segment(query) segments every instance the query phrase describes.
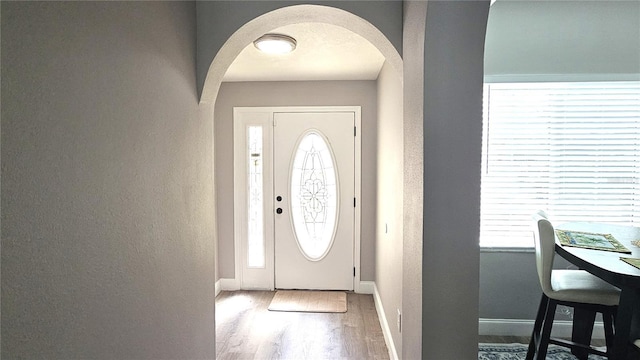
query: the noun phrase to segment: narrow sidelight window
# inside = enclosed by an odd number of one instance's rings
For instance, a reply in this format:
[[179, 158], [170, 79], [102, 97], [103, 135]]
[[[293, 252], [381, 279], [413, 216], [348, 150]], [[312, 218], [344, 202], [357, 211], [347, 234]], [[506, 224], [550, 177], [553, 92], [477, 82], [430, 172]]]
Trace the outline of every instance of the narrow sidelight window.
[[250, 268], [265, 268], [265, 263], [264, 215], [263, 171], [263, 132], [262, 126], [248, 126], [248, 170], [248, 217], [247, 266]]

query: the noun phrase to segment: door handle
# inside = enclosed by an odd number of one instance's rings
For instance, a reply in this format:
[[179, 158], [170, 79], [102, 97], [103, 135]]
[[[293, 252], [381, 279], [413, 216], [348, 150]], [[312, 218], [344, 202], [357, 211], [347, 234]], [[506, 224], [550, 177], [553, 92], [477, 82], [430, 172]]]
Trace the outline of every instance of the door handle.
[[277, 214], [282, 214], [283, 211], [282, 208], [277, 208], [276, 211]]

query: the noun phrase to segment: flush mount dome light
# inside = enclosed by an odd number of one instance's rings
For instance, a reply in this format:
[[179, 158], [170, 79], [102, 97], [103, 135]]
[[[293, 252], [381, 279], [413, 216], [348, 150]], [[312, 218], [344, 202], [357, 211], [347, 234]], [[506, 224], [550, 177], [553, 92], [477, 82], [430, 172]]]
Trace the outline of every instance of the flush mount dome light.
[[292, 52], [296, 47], [296, 40], [292, 37], [286, 35], [280, 34], [266, 34], [254, 41], [254, 46], [261, 51], [270, 54], [284, 54]]

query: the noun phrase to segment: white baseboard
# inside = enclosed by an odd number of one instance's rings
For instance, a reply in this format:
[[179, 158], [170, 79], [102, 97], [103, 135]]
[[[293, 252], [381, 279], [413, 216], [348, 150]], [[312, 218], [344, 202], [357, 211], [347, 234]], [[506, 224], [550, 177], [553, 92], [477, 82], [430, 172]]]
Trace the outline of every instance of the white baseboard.
[[[215, 282], [215, 289], [216, 297], [222, 290], [229, 291], [233, 291], [240, 290], [239, 284], [237, 280], [233, 278], [222, 278]], [[374, 294], [375, 288], [375, 283], [372, 281], [361, 281], [358, 287], [355, 291], [356, 293], [365, 294]], [[260, 288], [259, 290], [265, 290]]]
[[[479, 335], [510, 336], [530, 336], [534, 325], [534, 320], [506, 319], [481, 319], [479, 321]], [[557, 337], [571, 337], [572, 325], [572, 321], [565, 321], [557, 320], [553, 322], [552, 336]], [[598, 321], [594, 324], [593, 339], [604, 339], [603, 323]]]
[[381, 326], [385, 341], [389, 352], [389, 356], [391, 360], [397, 360], [399, 359], [391, 333], [389, 325], [387, 321], [381, 299], [375, 282], [372, 282], [373, 286], [373, 291], [375, 307], [378, 314], [379, 321]]
[[375, 283], [372, 281], [360, 281], [358, 288], [356, 289], [356, 293], [363, 294], [374, 294], [375, 290]]
[[230, 291], [235, 291], [240, 290], [240, 286], [238, 281], [234, 278], [222, 278], [220, 279], [219, 279], [221, 290]]

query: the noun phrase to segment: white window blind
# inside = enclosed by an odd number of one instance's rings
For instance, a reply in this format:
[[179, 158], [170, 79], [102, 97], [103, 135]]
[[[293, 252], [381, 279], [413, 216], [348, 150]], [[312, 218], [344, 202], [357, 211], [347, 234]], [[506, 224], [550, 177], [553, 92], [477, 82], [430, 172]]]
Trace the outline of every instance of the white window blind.
[[533, 247], [530, 219], [531, 214], [540, 209], [547, 211], [554, 223], [574, 221], [593, 221], [640, 226], [640, 82], [601, 82], [575, 83], [503, 83], [485, 84], [483, 154], [481, 192], [481, 224], [480, 245], [484, 247]]

